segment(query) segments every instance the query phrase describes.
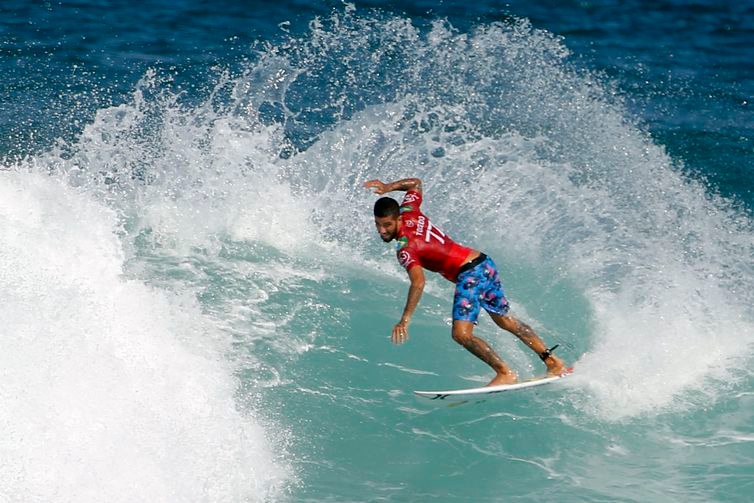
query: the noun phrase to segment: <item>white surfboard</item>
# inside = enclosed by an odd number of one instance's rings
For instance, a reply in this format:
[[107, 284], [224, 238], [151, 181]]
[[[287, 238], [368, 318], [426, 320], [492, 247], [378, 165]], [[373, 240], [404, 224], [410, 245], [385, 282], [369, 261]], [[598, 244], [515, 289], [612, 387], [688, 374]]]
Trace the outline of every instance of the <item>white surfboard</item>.
[[443, 391], [414, 391], [415, 395], [433, 400], [458, 399], [468, 399], [483, 398], [489, 395], [510, 391], [519, 390], [533, 387], [548, 384], [568, 376], [574, 371], [571, 367], [566, 373], [555, 376], [542, 376], [529, 379], [513, 384], [509, 384]]

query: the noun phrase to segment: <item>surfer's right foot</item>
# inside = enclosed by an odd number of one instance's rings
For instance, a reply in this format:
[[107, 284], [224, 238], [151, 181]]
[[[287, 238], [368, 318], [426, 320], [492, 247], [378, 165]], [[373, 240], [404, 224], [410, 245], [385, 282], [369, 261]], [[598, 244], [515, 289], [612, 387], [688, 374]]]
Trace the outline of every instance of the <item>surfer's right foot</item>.
[[498, 373], [496, 376], [487, 386], [493, 386], [505, 384], [513, 384], [518, 381], [517, 376], [515, 372], [510, 371], [507, 373]]
[[552, 376], [559, 376], [568, 373], [568, 369], [564, 361], [558, 357], [554, 355], [550, 355], [544, 362], [547, 367], [547, 375]]

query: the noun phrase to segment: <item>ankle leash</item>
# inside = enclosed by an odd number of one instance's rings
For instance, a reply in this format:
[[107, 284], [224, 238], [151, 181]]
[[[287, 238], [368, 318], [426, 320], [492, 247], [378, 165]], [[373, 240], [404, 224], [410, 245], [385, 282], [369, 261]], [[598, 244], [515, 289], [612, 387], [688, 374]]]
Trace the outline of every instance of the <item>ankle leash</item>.
[[558, 347], [559, 347], [559, 344], [557, 344], [552, 347], [540, 353], [539, 352], [539, 357], [544, 361], [551, 356], [552, 356], [552, 352]]

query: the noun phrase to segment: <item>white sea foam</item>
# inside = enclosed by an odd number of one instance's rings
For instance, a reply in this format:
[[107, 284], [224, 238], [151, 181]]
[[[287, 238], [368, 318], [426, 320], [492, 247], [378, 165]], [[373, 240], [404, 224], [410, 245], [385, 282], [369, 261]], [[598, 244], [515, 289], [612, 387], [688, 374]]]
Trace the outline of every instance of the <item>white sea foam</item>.
[[191, 296], [175, 296], [122, 276], [122, 257], [114, 212], [46, 175], [0, 171], [0, 323], [2, 331], [0, 406], [0, 494], [5, 502], [87, 501], [277, 501], [291, 475], [281, 454], [283, 435], [235, 402], [236, 384], [230, 365], [221, 359], [225, 345]]

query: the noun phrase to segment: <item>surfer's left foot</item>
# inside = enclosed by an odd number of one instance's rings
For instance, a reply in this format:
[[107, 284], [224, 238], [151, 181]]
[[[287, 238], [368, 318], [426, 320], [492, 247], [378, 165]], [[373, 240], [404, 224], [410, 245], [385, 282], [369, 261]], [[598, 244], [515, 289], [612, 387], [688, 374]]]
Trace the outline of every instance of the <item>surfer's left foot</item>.
[[518, 381], [516, 372], [510, 371], [507, 373], [498, 373], [496, 376], [487, 386], [492, 386], [506, 384], [513, 384]]
[[552, 376], [559, 376], [570, 372], [566, 365], [564, 361], [558, 357], [554, 355], [550, 355], [544, 362], [547, 367], [547, 375]]

